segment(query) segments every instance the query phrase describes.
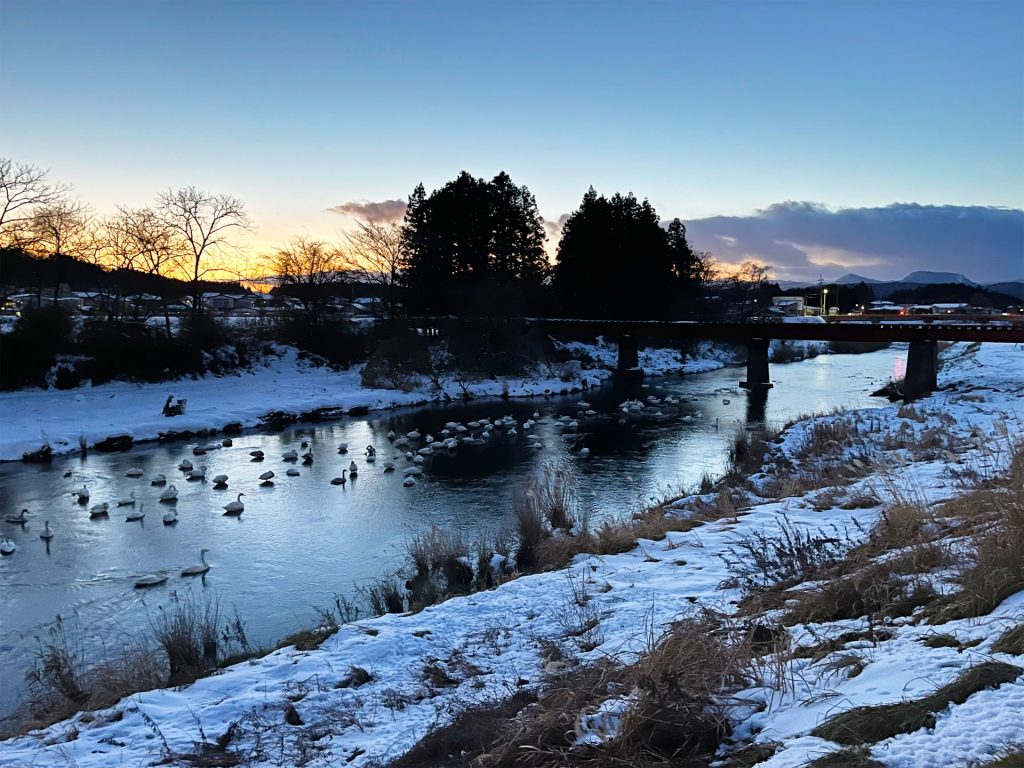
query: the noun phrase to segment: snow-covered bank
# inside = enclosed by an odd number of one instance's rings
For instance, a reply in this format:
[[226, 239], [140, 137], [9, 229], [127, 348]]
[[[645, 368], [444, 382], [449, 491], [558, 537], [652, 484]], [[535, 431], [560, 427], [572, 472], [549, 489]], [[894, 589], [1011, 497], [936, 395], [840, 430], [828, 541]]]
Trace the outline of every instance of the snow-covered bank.
[[[231, 731], [229, 747], [253, 765], [292, 765], [309, 758], [313, 764], [366, 766], [401, 755], [433, 725], [443, 724], [471, 703], [543, 686], [551, 643], [564, 646], [585, 662], [610, 657], [628, 661], [644, 648], [650, 627], [660, 630], [695, 606], [731, 613], [740, 590], [724, 586], [731, 574], [723, 559], [741, 535], [778, 529], [781, 512], [808, 532], [830, 532], [835, 525], [859, 537], [879, 518], [880, 505], [843, 510], [846, 498], [884, 496], [888, 485], [908, 490], [928, 505], [964, 492], [953, 473], [972, 466], [994, 474], [1006, 468], [1005, 435], [1021, 435], [1024, 407], [1021, 378], [1024, 351], [995, 345], [967, 352], [957, 347], [942, 373], [943, 390], [902, 413], [895, 405], [854, 414], [870, 427], [843, 459], [887, 467], [885, 482], [870, 474], [855, 480], [836, 478], [836, 497], [826, 504], [817, 493], [755, 503], [745, 513], [658, 541], [644, 541], [632, 551], [616, 556], [578, 558], [571, 570], [518, 578], [492, 591], [454, 599], [412, 616], [389, 616], [345, 626], [316, 651], [283, 650], [181, 689], [144, 692], [92, 717], [74, 719], [0, 745], [0, 765], [148, 765], [174, 753], [189, 753]], [[888, 703], [928, 693], [980, 659], [992, 656], [992, 644], [1003, 628], [1021, 621], [1024, 605], [1018, 593], [984, 617], [934, 627], [896, 618], [889, 641], [847, 646], [842, 651], [860, 655], [860, 675], [840, 673], [841, 667], [804, 659], [790, 663], [781, 688], [767, 684], [741, 692], [750, 707], [736, 723], [736, 736], [781, 745], [766, 766], [804, 765], [839, 746], [807, 734], [819, 722], [855, 705]], [[1018, 714], [1024, 686], [1018, 681], [971, 697], [962, 705], [938, 716], [935, 728], [900, 735], [872, 748], [873, 759], [897, 766], [962, 764], [991, 755], [1005, 743], [1024, 738]], [[585, 651], [568, 630], [579, 613], [571, 592], [583, 585], [598, 623]], [[863, 618], [816, 625], [794, 634], [795, 643], [807, 646], [868, 624]], [[942, 429], [958, 452], [923, 459], [915, 449], [933, 429]], [[793, 426], [777, 450], [797, 463], [815, 421]], [[965, 647], [928, 647], [920, 639], [937, 632], [952, 633]], [[365, 669], [372, 679], [352, 686], [351, 668]], [[285, 724], [286, 703], [293, 705], [303, 724]], [[429, 670], [441, 667], [444, 684], [435, 684]], [[1024, 657], [998, 656], [1021, 666]]]
[[[573, 352], [590, 353], [586, 359], [597, 361], [597, 366], [585, 369], [579, 360], [540, 366], [533, 376], [456, 382], [453, 376], [443, 380], [441, 390], [426, 381], [412, 391], [363, 388], [358, 368], [337, 371], [303, 362], [293, 348], [278, 348], [281, 354], [235, 376], [212, 376], [151, 384], [116, 383], [65, 390], [27, 390], [0, 393], [0, 461], [17, 460], [48, 445], [55, 456], [79, 451], [83, 443], [89, 448], [110, 437], [126, 435], [136, 442], [159, 439], [162, 434], [222, 430], [231, 423], [245, 429], [261, 425], [268, 414], [279, 412], [297, 415], [319, 411], [341, 414], [356, 410], [376, 410], [470, 397], [519, 397], [578, 392], [596, 386], [608, 378], [615, 363], [614, 345], [601, 343], [594, 345], [572, 345]], [[722, 367], [729, 360], [723, 351], [709, 346], [691, 359], [672, 349], [643, 349], [640, 364], [652, 376], [673, 372], [696, 373]], [[168, 395], [188, 401], [185, 414], [165, 418], [161, 410]]]

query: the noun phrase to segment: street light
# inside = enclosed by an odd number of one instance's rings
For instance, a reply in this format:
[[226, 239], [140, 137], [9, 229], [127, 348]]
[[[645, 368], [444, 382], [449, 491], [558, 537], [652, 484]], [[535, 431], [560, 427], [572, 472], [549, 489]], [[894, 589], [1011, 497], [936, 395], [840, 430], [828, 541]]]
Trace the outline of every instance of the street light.
[[827, 300], [828, 288], [824, 288], [822, 298], [821, 305], [821, 315], [827, 315]]

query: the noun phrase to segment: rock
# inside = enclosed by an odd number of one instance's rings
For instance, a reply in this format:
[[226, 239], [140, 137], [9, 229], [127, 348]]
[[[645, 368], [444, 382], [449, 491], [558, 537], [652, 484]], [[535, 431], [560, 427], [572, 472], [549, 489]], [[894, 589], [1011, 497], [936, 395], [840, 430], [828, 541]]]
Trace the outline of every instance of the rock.
[[287, 723], [294, 726], [300, 726], [304, 724], [296, 709], [292, 703], [286, 703], [284, 710], [284, 718]]
[[26, 463], [50, 463], [52, 460], [52, 449], [49, 445], [45, 445], [35, 451], [27, 452], [22, 456], [22, 461]]
[[110, 436], [101, 441], [97, 442], [94, 447], [97, 451], [106, 452], [114, 452], [130, 450], [133, 444], [133, 438], [129, 435], [117, 435]]
[[242, 424], [236, 421], [234, 422], [230, 422], [224, 425], [222, 432], [226, 435], [240, 435], [242, 431]]

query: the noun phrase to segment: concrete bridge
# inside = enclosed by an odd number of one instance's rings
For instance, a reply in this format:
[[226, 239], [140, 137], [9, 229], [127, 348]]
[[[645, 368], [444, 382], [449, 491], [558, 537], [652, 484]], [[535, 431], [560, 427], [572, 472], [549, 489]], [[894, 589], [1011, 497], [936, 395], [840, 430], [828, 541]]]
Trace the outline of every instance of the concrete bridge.
[[931, 393], [937, 386], [937, 355], [939, 342], [979, 342], [1024, 343], [1024, 323], [1010, 321], [984, 322], [956, 322], [948, 318], [887, 321], [862, 320], [820, 323], [751, 322], [643, 321], [527, 318], [526, 322], [541, 326], [547, 333], [557, 336], [599, 335], [616, 341], [619, 347], [617, 372], [628, 376], [630, 371], [638, 372], [638, 346], [640, 341], [650, 339], [683, 340], [715, 340], [746, 345], [748, 352], [746, 378], [740, 385], [750, 390], [766, 390], [772, 386], [769, 374], [769, 345], [771, 340], [813, 340], [831, 342], [910, 342], [903, 393], [909, 399]]

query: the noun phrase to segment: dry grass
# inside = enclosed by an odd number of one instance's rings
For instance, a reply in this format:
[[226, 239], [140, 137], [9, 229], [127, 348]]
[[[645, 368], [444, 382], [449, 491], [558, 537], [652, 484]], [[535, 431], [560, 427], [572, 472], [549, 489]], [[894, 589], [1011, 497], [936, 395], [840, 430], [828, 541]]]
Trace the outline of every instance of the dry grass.
[[218, 603], [209, 597], [199, 598], [190, 594], [184, 598], [176, 596], [169, 608], [160, 607], [158, 615], [152, 623], [153, 634], [168, 660], [169, 670], [168, 685], [181, 685], [194, 681], [208, 670], [216, 667], [218, 655], [218, 641], [223, 622]]
[[1004, 631], [995, 642], [992, 647], [992, 651], [996, 653], [1004, 653], [1012, 655], [1024, 655], [1024, 624], [1020, 624]]

